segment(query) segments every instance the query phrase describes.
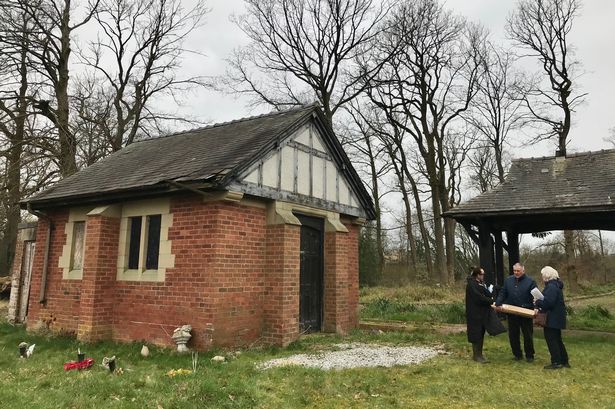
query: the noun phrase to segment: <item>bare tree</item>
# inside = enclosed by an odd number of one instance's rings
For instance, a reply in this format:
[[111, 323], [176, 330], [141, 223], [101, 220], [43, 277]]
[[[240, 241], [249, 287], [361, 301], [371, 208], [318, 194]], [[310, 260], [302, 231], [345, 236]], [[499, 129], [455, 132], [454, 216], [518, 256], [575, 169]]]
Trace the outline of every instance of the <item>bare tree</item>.
[[12, 0], [12, 6], [22, 11], [31, 23], [30, 39], [27, 50], [31, 63], [30, 69], [34, 70], [43, 77], [45, 83], [49, 85], [51, 89], [50, 93], [51, 99], [44, 99], [38, 96], [33, 106], [54, 125], [57, 130], [59, 148], [55, 151], [61, 175], [65, 177], [77, 171], [76, 156], [76, 140], [70, 122], [69, 79], [70, 75], [69, 64], [71, 60], [71, 39], [77, 30], [90, 20], [100, 0], [92, 0], [85, 6], [84, 15], [77, 23], [71, 23], [75, 7], [70, 0]]
[[[395, 121], [391, 121], [381, 111], [374, 109], [372, 113], [372, 119], [367, 122], [371, 129], [380, 140], [385, 149], [386, 154], [396, 177], [396, 187], [401, 195], [404, 212], [403, 224], [406, 235], [409, 256], [410, 266], [414, 275], [419, 271], [418, 264], [418, 258], [417, 239], [415, 238], [414, 227], [418, 224], [424, 248], [425, 262], [428, 278], [433, 275], [433, 262], [431, 256], [431, 240], [424, 219], [419, 189], [414, 170], [411, 166], [415, 159], [414, 155], [408, 156], [407, 135], [399, 123], [403, 123], [407, 119], [400, 117]], [[415, 215], [418, 222], [415, 222]]]
[[41, 86], [35, 83], [36, 73], [32, 72], [33, 65], [28, 51], [31, 44], [33, 24], [28, 15], [13, 3], [0, 3], [0, 164], [2, 171], [0, 175], [0, 275], [9, 273], [13, 256], [18, 223], [21, 219], [19, 201], [33, 192], [32, 187], [44, 185], [57, 177], [57, 167], [49, 158], [49, 151], [40, 149], [38, 133], [41, 120], [33, 111], [33, 97]]
[[[393, 14], [389, 29], [376, 50], [380, 56], [385, 56], [386, 62], [378, 76], [368, 81], [370, 85], [368, 92], [371, 99], [386, 115], [388, 120], [395, 123], [413, 140], [422, 158], [430, 188], [431, 202], [434, 219], [435, 264], [441, 284], [448, 284], [453, 275], [454, 255], [445, 250], [454, 246], [454, 229], [442, 220], [442, 212], [449, 209], [450, 203], [447, 172], [446, 137], [451, 127], [460, 120], [460, 115], [467, 110], [473, 97], [476, 93], [480, 59], [480, 43], [485, 40], [480, 28], [466, 24], [465, 20], [448, 12], [435, 0], [422, 0], [416, 2], [402, 4]], [[378, 55], [366, 57], [378, 60]]]
[[494, 156], [492, 152], [492, 147], [487, 145], [482, 145], [476, 147], [472, 153], [468, 158], [469, 166], [468, 185], [479, 192], [483, 193], [493, 188], [501, 183], [498, 174], [498, 167]]
[[86, 74], [76, 80], [76, 85], [71, 98], [72, 117], [72, 124], [77, 144], [76, 154], [78, 166], [89, 166], [114, 151], [109, 137], [116, 126], [115, 116], [112, 114], [113, 110], [112, 101], [110, 95], [95, 77]]
[[[507, 30], [511, 38], [524, 48], [542, 64], [543, 73], [547, 79], [545, 86], [532, 89], [527, 92], [526, 105], [535, 119], [551, 128], [542, 137], [557, 138], [558, 154], [565, 157], [569, 133], [572, 121], [572, 113], [577, 105], [582, 102], [586, 94], [578, 93], [573, 87], [579, 62], [575, 60], [567, 39], [580, 6], [579, 0], [520, 0], [516, 10], [507, 21]], [[573, 231], [565, 231], [564, 235], [569, 274], [575, 286], [576, 274], [573, 260], [575, 256]]]
[[180, 0], [103, 0], [94, 15], [101, 32], [96, 40], [91, 42], [88, 50], [80, 53], [84, 63], [94, 69], [98, 77], [82, 79], [79, 95], [86, 96], [91, 93], [91, 86], [97, 84], [95, 102], [103, 103], [88, 107], [84, 106], [90, 99], [81, 99], [79, 117], [86, 128], [96, 131], [105, 138], [112, 152], [132, 143], [139, 134], [147, 134], [152, 130], [159, 132], [163, 123], [170, 121], [184, 121], [182, 117], [153, 108], [152, 101], [155, 97], [168, 96], [177, 100], [179, 94], [207, 84], [203, 76], [182, 78], [177, 75], [182, 59], [189, 50], [184, 48], [184, 42], [187, 36], [202, 23], [203, 18], [208, 11], [203, 1], [198, 1], [191, 9], [185, 9]]
[[525, 91], [526, 96], [525, 101], [528, 108], [536, 120], [547, 125], [549, 129], [537, 138], [556, 138], [558, 149], [561, 155], [565, 156], [574, 108], [583, 101], [586, 94], [579, 93], [574, 86], [578, 73], [579, 62], [575, 60], [568, 38], [574, 20], [580, 8], [580, 2], [576, 0], [520, 0], [515, 11], [508, 19], [506, 28], [509, 35], [515, 42], [528, 51], [529, 55], [537, 58], [541, 64], [546, 83]]
[[[520, 128], [526, 121], [526, 112], [523, 108], [521, 90], [526, 87], [522, 76], [513, 67], [515, 57], [511, 52], [500, 49], [487, 41], [482, 64], [482, 75], [481, 80], [478, 84], [478, 92], [466, 117], [469, 123], [477, 130], [479, 139], [485, 141], [493, 158], [485, 151], [481, 149], [472, 157], [475, 164], [479, 166], [481, 170], [486, 170], [485, 165], [493, 164], [496, 168], [496, 176], [499, 183], [504, 183], [506, 161], [505, 149], [511, 132]], [[488, 187], [492, 187], [489, 181], [486, 185], [482, 183], [481, 189]], [[481, 177], [483, 182], [488, 182], [484, 178], [487, 174], [482, 173]]]
[[379, 139], [370, 121], [371, 111], [369, 107], [355, 100], [350, 102], [347, 107], [347, 111], [352, 119], [353, 128], [347, 129], [342, 135], [342, 142], [357, 154], [353, 156], [353, 162], [359, 171], [363, 170], [370, 182], [368, 188], [373, 199], [376, 214], [375, 227], [376, 243], [378, 255], [378, 276], [382, 274], [384, 266], [385, 256], [381, 200], [389, 192], [382, 189], [381, 181], [392, 168], [386, 160], [382, 160], [385, 148]]
[[[236, 51], [228, 61], [230, 67], [226, 80], [221, 79], [223, 86], [237, 93], [251, 96], [253, 104], [267, 104], [278, 108], [311, 102], [316, 98], [320, 103], [327, 119], [332, 125], [332, 118], [339, 108], [359, 95], [363, 88], [360, 78], [353, 74], [355, 58], [366, 50], [380, 30], [380, 24], [390, 7], [388, 1], [362, 0], [332, 0], [328, 1], [314, 0], [246, 0], [247, 14], [235, 19], [236, 24], [247, 35], [251, 42], [248, 46]], [[376, 64], [362, 74], [370, 76], [377, 72], [381, 64]]]
[[2, 138], [2, 153], [6, 169], [3, 176], [2, 191], [7, 193], [2, 195], [3, 221], [2, 235], [0, 239], [0, 275], [8, 273], [12, 263], [18, 224], [20, 220], [20, 211], [18, 202], [22, 197], [21, 174], [23, 166], [22, 158], [26, 141], [26, 121], [30, 104], [29, 94], [30, 88], [28, 75], [29, 63], [26, 50], [29, 42], [29, 21], [26, 15], [11, 7], [0, 7], [0, 81], [2, 85], [0, 89], [0, 134]]

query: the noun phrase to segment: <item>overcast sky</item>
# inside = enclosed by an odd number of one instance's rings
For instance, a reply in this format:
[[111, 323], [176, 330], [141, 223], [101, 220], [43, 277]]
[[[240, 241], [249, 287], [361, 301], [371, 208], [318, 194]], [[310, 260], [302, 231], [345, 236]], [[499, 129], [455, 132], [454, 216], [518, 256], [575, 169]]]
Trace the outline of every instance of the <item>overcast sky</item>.
[[[573, 115], [573, 126], [568, 152], [580, 152], [614, 147], [602, 139], [609, 135], [609, 129], [615, 126], [614, 104], [615, 92], [615, 26], [613, 22], [615, 15], [615, 0], [584, 0], [580, 16], [576, 19], [569, 43], [574, 45], [577, 58], [582, 62], [584, 75], [580, 80], [582, 91], [588, 93], [585, 104]], [[225, 68], [225, 59], [232, 49], [246, 43], [243, 34], [229, 19], [232, 13], [242, 14], [243, 0], [209, 0], [208, 5], [211, 10], [203, 27], [191, 37], [188, 47], [204, 53], [205, 57], [190, 57], [183, 68], [192, 74], [207, 75], [223, 75]], [[264, 108], [259, 112], [247, 108], [245, 102], [224, 94], [202, 90], [186, 97], [186, 103], [180, 111], [198, 117], [209, 122], [222, 122], [260, 113], [269, 109]], [[446, 5], [470, 20], [481, 23], [490, 30], [494, 39], [506, 45], [504, 29], [506, 19], [516, 2], [512, 0], [447, 0]], [[529, 149], [513, 149], [513, 157], [552, 155], [555, 149], [554, 144], [545, 144]]]

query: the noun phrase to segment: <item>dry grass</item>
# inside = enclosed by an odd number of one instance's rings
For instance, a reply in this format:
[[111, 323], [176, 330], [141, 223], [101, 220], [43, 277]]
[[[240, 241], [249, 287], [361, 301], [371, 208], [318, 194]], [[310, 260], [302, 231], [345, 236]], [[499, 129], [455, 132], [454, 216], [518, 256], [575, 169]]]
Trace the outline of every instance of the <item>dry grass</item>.
[[579, 299], [573, 299], [568, 302], [573, 308], [586, 307], [590, 305], [600, 305], [606, 308], [610, 311], [615, 314], [615, 294], [610, 294], [608, 295], [598, 296], [594, 297], [590, 297]]
[[387, 299], [397, 302], [426, 305], [454, 303], [464, 299], [464, 289], [460, 287], [446, 287], [419, 285], [405, 285], [407, 286], [389, 287], [376, 287], [362, 288], [360, 294], [360, 302], [365, 304], [373, 302], [379, 299]]
[[0, 317], [6, 317], [7, 313], [8, 313], [8, 305], [9, 301], [5, 299], [0, 299]]

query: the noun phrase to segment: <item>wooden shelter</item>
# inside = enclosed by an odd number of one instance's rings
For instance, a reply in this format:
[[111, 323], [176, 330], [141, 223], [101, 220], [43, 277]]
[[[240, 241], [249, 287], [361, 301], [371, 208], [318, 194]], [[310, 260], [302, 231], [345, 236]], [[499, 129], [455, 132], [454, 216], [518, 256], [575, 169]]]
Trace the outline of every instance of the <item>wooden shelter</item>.
[[517, 159], [513, 161], [505, 182], [492, 190], [484, 193], [446, 212], [444, 216], [453, 218], [464, 227], [470, 236], [479, 245], [480, 263], [485, 270], [488, 281], [500, 285], [504, 278], [504, 250], [508, 255], [508, 271], [512, 274], [512, 264], [519, 262], [519, 234], [544, 232], [555, 230], [615, 230], [615, 150], [602, 150], [562, 156]]

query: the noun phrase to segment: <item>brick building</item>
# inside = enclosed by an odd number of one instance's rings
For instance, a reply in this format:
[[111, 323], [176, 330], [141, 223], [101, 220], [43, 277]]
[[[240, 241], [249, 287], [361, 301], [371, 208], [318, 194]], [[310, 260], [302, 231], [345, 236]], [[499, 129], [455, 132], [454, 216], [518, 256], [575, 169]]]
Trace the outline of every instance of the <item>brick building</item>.
[[370, 197], [317, 106], [307, 106], [134, 143], [21, 203], [39, 217], [27, 320], [29, 329], [44, 326], [54, 331], [75, 334], [79, 340], [138, 340], [173, 345], [170, 335], [173, 329], [187, 323], [193, 327], [191, 344], [197, 348], [250, 343], [259, 340], [269, 344], [286, 345], [304, 331], [345, 332], [358, 325], [358, 236], [362, 222], [375, 216]]

